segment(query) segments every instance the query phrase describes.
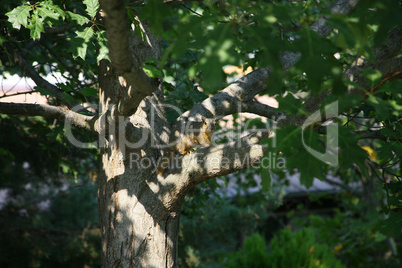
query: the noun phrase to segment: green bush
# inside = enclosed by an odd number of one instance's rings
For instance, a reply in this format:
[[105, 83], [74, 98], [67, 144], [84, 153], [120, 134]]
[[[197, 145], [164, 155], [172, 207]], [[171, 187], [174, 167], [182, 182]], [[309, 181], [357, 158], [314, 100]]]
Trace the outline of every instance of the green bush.
[[345, 267], [334, 256], [330, 248], [327, 244], [317, 242], [314, 231], [308, 227], [292, 233], [291, 230], [286, 228], [281, 230], [278, 235], [273, 238], [270, 245], [271, 251], [268, 262], [270, 267], [318, 267], [322, 268], [329, 267]]
[[242, 250], [236, 252], [229, 255], [228, 262], [225, 267], [237, 268], [238, 267], [248, 267], [252, 268], [255, 267], [257, 268], [266, 266], [268, 262], [268, 257], [266, 244], [264, 238], [260, 234], [256, 233], [251, 236], [247, 237], [244, 242]]
[[264, 237], [259, 234], [255, 234], [245, 239], [242, 249], [234, 253], [228, 255], [226, 262], [226, 267], [234, 268], [243, 267], [316, 267], [322, 268], [331, 267], [345, 267], [333, 255], [329, 246], [325, 244], [316, 242], [315, 233], [311, 228], [306, 228], [292, 233], [290, 229], [283, 229], [270, 241], [270, 253], [268, 253]]

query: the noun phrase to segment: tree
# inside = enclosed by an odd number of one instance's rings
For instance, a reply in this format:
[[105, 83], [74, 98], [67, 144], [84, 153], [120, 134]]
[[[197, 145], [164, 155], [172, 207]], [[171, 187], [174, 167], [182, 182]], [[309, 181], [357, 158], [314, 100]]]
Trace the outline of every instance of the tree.
[[[401, 7], [398, 1], [373, 1], [360, 3], [356, 0], [318, 1], [132, 1], [88, 0], [83, 2], [47, 0], [18, 3], [7, 1], [2, 8], [1, 56], [2, 70], [32, 78], [36, 84], [35, 91], [49, 97], [49, 105], [0, 103], [0, 113], [11, 115], [40, 116], [65, 121], [66, 135], [75, 146], [90, 147], [94, 145], [76, 140], [72, 127], [81, 128], [99, 136], [100, 159], [98, 200], [102, 234], [102, 263], [104, 267], [176, 267], [178, 231], [181, 207], [188, 191], [202, 182], [263, 163], [268, 154], [285, 157], [287, 170], [292, 173], [297, 167], [303, 184], [311, 186], [313, 178], [326, 179], [326, 174], [333, 173], [346, 177], [358, 176], [364, 182], [376, 175], [386, 186], [391, 179], [395, 190], [400, 179], [401, 139], [401, 63], [400, 53], [402, 33], [399, 17]], [[199, 149], [187, 155], [176, 155], [173, 165], [160, 174], [156, 172], [159, 162], [169, 154], [169, 137], [176, 131], [182, 132], [188, 121], [198, 121], [201, 116], [218, 118], [242, 112], [253, 113], [269, 119], [268, 123], [277, 127], [269, 130], [265, 128], [239, 139]], [[221, 67], [228, 64], [252, 68], [252, 72], [228, 85]], [[268, 189], [271, 175], [286, 176], [282, 167], [261, 168], [263, 188]], [[266, 93], [277, 98], [279, 105], [278, 109], [259, 102], [254, 97]], [[55, 84], [48, 82], [43, 76], [60, 72], [65, 80]], [[390, 220], [401, 217], [397, 210], [401, 203], [388, 204], [387, 212], [391, 212]], [[180, 105], [185, 111], [176, 113], [165, 101]], [[96, 101], [98, 96], [99, 107], [82, 105]], [[377, 156], [368, 157], [369, 150], [378, 151]], [[197, 84], [202, 88], [204, 94], [194, 89]]]

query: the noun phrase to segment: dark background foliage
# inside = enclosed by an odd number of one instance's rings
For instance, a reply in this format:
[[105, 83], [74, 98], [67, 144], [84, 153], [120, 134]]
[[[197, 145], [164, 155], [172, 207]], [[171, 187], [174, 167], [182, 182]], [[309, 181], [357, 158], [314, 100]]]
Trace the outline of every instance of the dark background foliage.
[[[275, 71], [268, 82], [266, 93], [277, 98], [280, 110], [287, 113], [307, 114], [302, 102], [330, 88], [331, 92], [323, 106], [339, 100], [339, 130], [340, 164], [335, 168], [325, 165], [306, 151], [300, 139], [301, 130], [293, 125], [279, 129], [276, 152], [286, 158], [286, 171], [274, 167], [270, 170], [250, 169], [216, 181], [208, 181], [196, 188], [186, 199], [180, 226], [180, 267], [217, 267], [234, 265], [233, 260], [248, 267], [268, 262], [274, 267], [285, 259], [279, 248], [289, 248], [288, 265], [344, 265], [348, 267], [399, 267], [401, 247], [401, 181], [402, 85], [397, 76], [384, 83], [382, 75], [377, 69], [376, 50], [387, 41], [389, 34], [401, 28], [401, 1], [361, 1], [349, 16], [330, 14], [330, 1], [237, 1], [148, 1], [147, 6], [141, 1], [126, 1], [129, 18], [134, 24], [136, 16], [148, 20], [154, 32], [162, 36], [163, 56], [161, 60], [151, 59], [142, 67], [153, 77], [163, 77], [166, 101], [185, 111], [227, 85], [234, 75], [225, 73], [221, 67], [229, 65], [255, 69], [270, 65]], [[0, 115], [0, 194], [0, 267], [100, 267], [100, 235], [97, 208], [96, 184], [99, 161], [97, 148], [84, 150], [73, 147], [66, 139], [63, 122], [37, 117], [20, 117]], [[56, 83], [68, 103], [97, 103], [97, 61], [107, 57], [107, 40], [97, 1], [18, 1], [4, 0], [0, 7], [0, 54], [2, 79], [8, 79], [11, 75], [28, 76], [14, 63], [15, 52], [41, 75], [61, 74], [65, 78]], [[283, 187], [289, 184], [289, 174], [299, 173], [301, 185], [311, 186], [314, 178], [331, 183], [329, 177], [337, 177], [341, 182], [332, 182], [333, 192], [303, 194], [301, 199], [286, 195]], [[349, 94], [352, 89], [362, 89], [362, 85], [350, 81], [343, 73], [358, 58], [365, 62], [360, 75], [368, 86], [364, 94]], [[284, 72], [278, 56], [286, 50], [301, 52], [301, 59], [288, 72]], [[327, 24], [335, 29], [328, 37], [322, 38], [310, 28], [312, 22], [322, 16], [328, 17]], [[321, 150], [327, 137], [318, 131], [306, 130], [306, 141], [310, 147]], [[47, 97], [50, 104], [60, 105], [51, 92], [38, 84], [33, 90]], [[354, 132], [369, 130], [379, 131], [381, 139], [363, 139]], [[229, 197], [222, 194], [222, 189], [230, 180], [236, 182], [237, 193]], [[97, 139], [78, 129], [73, 131], [81, 141], [92, 141]], [[168, 120], [172, 121], [179, 115], [167, 109]], [[249, 194], [247, 188], [261, 186], [257, 193]], [[253, 175], [260, 172], [262, 183], [255, 182]], [[306, 255], [315, 257], [316, 263], [302, 258]], [[245, 124], [237, 121], [233, 127], [240, 128]], [[297, 263], [296, 255], [308, 262]], [[318, 247], [327, 249], [326, 253], [318, 252]], [[257, 119], [250, 127], [261, 124]]]

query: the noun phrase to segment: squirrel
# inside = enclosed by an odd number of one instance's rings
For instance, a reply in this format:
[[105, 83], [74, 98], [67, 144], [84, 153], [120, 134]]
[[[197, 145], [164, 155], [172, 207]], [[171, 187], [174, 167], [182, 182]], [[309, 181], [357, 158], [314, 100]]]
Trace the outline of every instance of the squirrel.
[[185, 128], [183, 132], [177, 130], [171, 133], [170, 138], [170, 143], [171, 145], [168, 149], [168, 156], [161, 159], [157, 168], [157, 174], [162, 175], [165, 169], [169, 164], [173, 158], [174, 152], [178, 152], [182, 155], [184, 155], [192, 152], [194, 147], [198, 145], [205, 146], [210, 146], [212, 143], [212, 137], [215, 131], [216, 127], [216, 120], [207, 118], [203, 116], [200, 121], [188, 121], [185, 124]]

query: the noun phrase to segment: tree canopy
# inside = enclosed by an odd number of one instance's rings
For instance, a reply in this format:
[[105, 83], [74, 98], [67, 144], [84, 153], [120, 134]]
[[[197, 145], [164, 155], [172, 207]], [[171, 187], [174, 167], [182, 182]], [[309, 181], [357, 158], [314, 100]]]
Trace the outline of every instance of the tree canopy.
[[[386, 219], [378, 222], [375, 228], [385, 236], [396, 238], [401, 236], [401, 223], [402, 95], [402, 63], [401, 52], [402, 40], [401, 1], [391, 0], [360, 1], [356, 0], [274, 1], [179, 1], [169, 0], [129, 1], [65, 0], [24, 1], [4, 0], [0, 9], [0, 69], [5, 80], [13, 74], [32, 79], [36, 85], [28, 94], [36, 92], [47, 98], [48, 104], [7, 103], [7, 97], [22, 93], [3, 90], [0, 105], [1, 148], [0, 155], [2, 166], [0, 188], [6, 189], [10, 200], [24, 200], [21, 210], [32, 198], [23, 195], [27, 185], [37, 183], [38, 189], [51, 182], [61, 187], [66, 178], [81, 182], [90, 179], [100, 182], [100, 194], [108, 192], [102, 190], [102, 176], [109, 177], [106, 161], [101, 157], [112, 149], [114, 130], [108, 124], [119, 116], [131, 119], [132, 127], [123, 127], [131, 143], [138, 140], [136, 131], [154, 120], [147, 105], [162, 107], [156, 113], [161, 118], [156, 127], [149, 127], [150, 135], [160, 145], [166, 143], [166, 129], [177, 130], [186, 118], [196, 118], [200, 115], [219, 119], [218, 131], [213, 146], [196, 150], [196, 154], [182, 156], [183, 164], [195, 159], [206, 161], [184, 172], [167, 171], [165, 181], [158, 179], [156, 185], [178, 190], [178, 200], [184, 198], [188, 189], [207, 180], [251, 167], [258, 168], [242, 171], [250, 183], [254, 183], [251, 174], [258, 172], [261, 177], [261, 190], [266, 193], [271, 190], [272, 182], [285, 183], [290, 174], [300, 174], [300, 183], [311, 188], [314, 178], [332, 183], [343, 190], [365, 198], [377, 212], [386, 215]], [[128, 153], [138, 149], [143, 157], [150, 155], [157, 160], [166, 153], [159, 147], [144, 146], [140, 148], [130, 148], [122, 158], [129, 159]], [[210, 163], [216, 155], [226, 157], [230, 161], [216, 168]], [[151, 171], [140, 170], [141, 175], [154, 193]], [[260, 96], [275, 97], [278, 108], [259, 101]], [[89, 149], [78, 149], [69, 143], [71, 134]], [[234, 117], [234, 131], [228, 132], [226, 121], [228, 114]], [[166, 195], [161, 194], [156, 196], [171, 214]], [[370, 195], [374, 184], [381, 188], [378, 195]], [[258, 115], [258, 119], [239, 116], [245, 112]], [[227, 66], [238, 66], [238, 73], [228, 72]], [[103, 161], [98, 175], [96, 161]], [[236, 162], [237, 153], [247, 160]], [[56, 83], [48, 82], [51, 75], [57, 79]], [[73, 126], [72, 133], [64, 127], [68, 124]], [[283, 161], [279, 165], [273, 164], [272, 159]], [[10, 209], [2, 218], [11, 215]], [[252, 134], [240, 138], [242, 133]], [[172, 176], [181, 173], [180, 178]]]

